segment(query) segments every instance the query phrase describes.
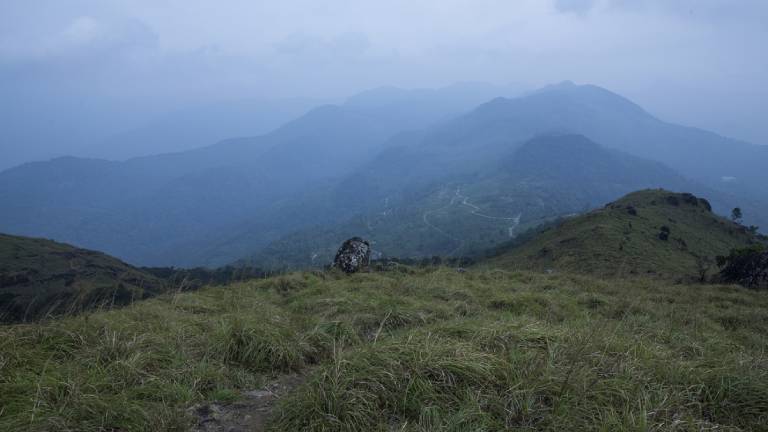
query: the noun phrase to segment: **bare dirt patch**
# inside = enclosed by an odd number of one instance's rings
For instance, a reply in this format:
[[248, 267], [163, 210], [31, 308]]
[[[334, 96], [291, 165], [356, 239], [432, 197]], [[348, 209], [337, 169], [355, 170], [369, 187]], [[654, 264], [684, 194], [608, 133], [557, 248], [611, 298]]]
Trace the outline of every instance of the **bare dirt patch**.
[[264, 430], [268, 419], [277, 400], [297, 387], [304, 381], [305, 376], [297, 374], [283, 375], [261, 389], [243, 392], [244, 399], [230, 403], [222, 403], [214, 402], [197, 404], [189, 409], [190, 414], [197, 420], [196, 424], [191, 428], [190, 432], [251, 432]]

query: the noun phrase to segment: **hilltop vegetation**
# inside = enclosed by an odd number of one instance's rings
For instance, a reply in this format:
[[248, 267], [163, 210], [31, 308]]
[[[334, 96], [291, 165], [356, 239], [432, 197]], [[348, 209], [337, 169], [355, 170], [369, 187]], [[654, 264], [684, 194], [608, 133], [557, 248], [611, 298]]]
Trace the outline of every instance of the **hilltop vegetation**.
[[161, 280], [150, 274], [102, 253], [82, 249], [44, 239], [37, 239], [0, 234], [0, 321], [34, 320], [49, 315], [77, 312], [102, 305], [123, 305], [158, 294], [164, 288]]
[[761, 293], [731, 286], [673, 286], [645, 279], [597, 280], [585, 277], [476, 269], [463, 274], [443, 267], [416, 271], [403, 266], [397, 271], [346, 276], [335, 273], [300, 273], [154, 298], [123, 308], [44, 323], [0, 327], [0, 430], [154, 431], [188, 429], [196, 420], [189, 407], [209, 400], [226, 407], [285, 374], [297, 374], [302, 384], [282, 398], [268, 419], [272, 430], [407, 430], [550, 430], [768, 430], [768, 374], [764, 366], [768, 316], [768, 299]]
[[684, 193], [674, 193], [663, 190], [645, 190], [630, 194], [597, 210], [578, 216], [565, 219], [561, 223], [548, 227], [525, 242], [500, 249], [498, 256], [492, 259], [488, 265], [520, 269], [551, 269], [604, 276], [621, 277], [628, 275], [653, 275], [679, 280], [700, 280], [717, 272], [716, 257], [730, 254], [730, 250], [765, 243], [766, 239], [741, 225], [714, 214], [706, 200]]

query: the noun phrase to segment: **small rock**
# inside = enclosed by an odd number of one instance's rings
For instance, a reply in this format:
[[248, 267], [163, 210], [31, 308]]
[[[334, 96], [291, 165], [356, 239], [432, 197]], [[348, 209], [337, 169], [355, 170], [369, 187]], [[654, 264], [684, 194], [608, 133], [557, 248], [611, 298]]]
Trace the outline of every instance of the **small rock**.
[[207, 422], [218, 421], [221, 416], [222, 412], [222, 408], [216, 404], [196, 404], [188, 410], [199, 418], [198, 424], [202, 425]]
[[249, 391], [244, 393], [245, 396], [251, 398], [255, 398], [253, 399], [268, 397], [274, 396], [274, 392], [267, 390], [255, 390], [253, 391]]

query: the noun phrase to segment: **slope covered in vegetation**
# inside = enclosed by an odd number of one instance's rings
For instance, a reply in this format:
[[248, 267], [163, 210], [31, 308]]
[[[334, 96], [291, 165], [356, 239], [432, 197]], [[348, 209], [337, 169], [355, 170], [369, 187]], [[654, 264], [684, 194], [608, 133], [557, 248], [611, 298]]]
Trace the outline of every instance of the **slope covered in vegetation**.
[[73, 312], [104, 303], [109, 304], [124, 304], [159, 293], [162, 288], [161, 281], [154, 276], [102, 253], [82, 249], [48, 240], [0, 234], [0, 321], [15, 321], [25, 319], [34, 319], [50, 314]]
[[684, 193], [675, 193], [663, 190], [645, 190], [632, 193], [599, 209], [586, 214], [565, 219], [561, 223], [548, 227], [521, 244], [512, 244], [499, 250], [499, 254], [491, 260], [490, 265], [511, 268], [551, 269], [618, 277], [630, 274], [648, 274], [683, 280], [698, 279], [716, 272], [716, 257], [729, 254], [730, 250], [765, 242], [765, 238], [738, 224], [714, 214], [706, 200]]
[[269, 416], [269, 428], [285, 431], [356, 430], [452, 431], [561, 430], [768, 430], [768, 373], [765, 355], [768, 331], [768, 299], [762, 293], [731, 286], [668, 285], [647, 279], [597, 280], [580, 276], [474, 269], [462, 273], [446, 268], [416, 270], [398, 266], [394, 271], [346, 276], [335, 273], [300, 273], [154, 298], [126, 307], [39, 324], [0, 326], [0, 430], [128, 430], [132, 431], [187, 430], [195, 423], [193, 404], [216, 400], [225, 408], [285, 374], [298, 374], [303, 384], [282, 398]]

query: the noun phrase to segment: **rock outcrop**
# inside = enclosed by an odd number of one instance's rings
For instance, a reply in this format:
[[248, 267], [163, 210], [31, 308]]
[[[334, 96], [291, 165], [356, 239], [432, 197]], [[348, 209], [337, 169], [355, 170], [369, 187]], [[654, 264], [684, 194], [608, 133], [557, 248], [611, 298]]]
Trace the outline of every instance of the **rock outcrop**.
[[367, 268], [370, 262], [371, 249], [369, 243], [361, 238], [357, 237], [353, 237], [345, 241], [339, 249], [334, 259], [333, 267], [338, 268], [347, 273], [354, 273], [359, 271], [364, 268]]

